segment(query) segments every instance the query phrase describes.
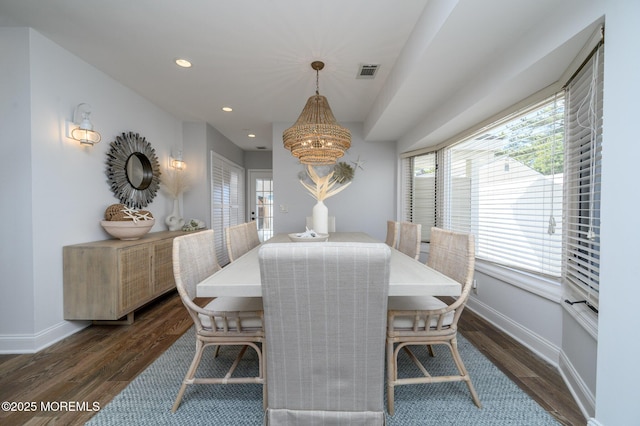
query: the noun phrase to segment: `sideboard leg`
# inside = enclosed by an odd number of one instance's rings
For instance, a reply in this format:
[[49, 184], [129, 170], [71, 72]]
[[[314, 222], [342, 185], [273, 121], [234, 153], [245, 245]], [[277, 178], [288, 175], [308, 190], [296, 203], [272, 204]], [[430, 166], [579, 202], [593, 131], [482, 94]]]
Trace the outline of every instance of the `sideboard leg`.
[[129, 313], [128, 313], [125, 320], [124, 318], [119, 320], [93, 320], [92, 324], [97, 325], [130, 325], [134, 323], [134, 311], [133, 311]]

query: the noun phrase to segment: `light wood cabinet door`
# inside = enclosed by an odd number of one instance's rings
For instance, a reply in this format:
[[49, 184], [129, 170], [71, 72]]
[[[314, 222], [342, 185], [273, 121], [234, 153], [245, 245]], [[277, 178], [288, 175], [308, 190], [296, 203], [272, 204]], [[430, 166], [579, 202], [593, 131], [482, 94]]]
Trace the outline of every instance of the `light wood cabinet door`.
[[152, 297], [152, 275], [151, 271], [153, 259], [151, 255], [152, 249], [149, 244], [144, 244], [121, 249], [118, 254], [119, 260], [119, 275], [118, 279], [119, 285], [119, 315], [122, 316], [140, 306], [140, 304], [150, 300]]
[[172, 251], [173, 247], [173, 239], [169, 240], [164, 240], [154, 243], [153, 248], [153, 285], [152, 292], [155, 294], [161, 294], [176, 287], [173, 273]]

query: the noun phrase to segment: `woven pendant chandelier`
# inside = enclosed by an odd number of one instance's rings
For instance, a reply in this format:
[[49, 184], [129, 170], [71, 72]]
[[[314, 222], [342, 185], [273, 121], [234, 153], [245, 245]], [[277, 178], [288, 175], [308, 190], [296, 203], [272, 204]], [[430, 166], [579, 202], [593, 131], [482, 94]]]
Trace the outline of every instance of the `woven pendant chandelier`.
[[330, 108], [326, 97], [319, 95], [319, 71], [324, 68], [324, 63], [320, 61], [313, 61], [310, 66], [316, 71], [316, 94], [310, 97], [294, 125], [283, 132], [283, 143], [285, 148], [291, 151], [292, 155], [298, 158], [302, 164], [321, 165], [335, 164], [338, 158], [342, 157], [351, 144], [351, 135], [350, 130], [338, 124]]

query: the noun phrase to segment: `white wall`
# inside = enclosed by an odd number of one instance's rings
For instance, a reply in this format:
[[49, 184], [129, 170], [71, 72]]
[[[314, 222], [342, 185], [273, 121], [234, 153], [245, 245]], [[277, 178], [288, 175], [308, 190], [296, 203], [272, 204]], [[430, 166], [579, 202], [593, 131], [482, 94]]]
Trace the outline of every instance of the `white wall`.
[[637, 368], [640, 345], [638, 334], [640, 327], [640, 317], [635, 310], [640, 297], [640, 232], [635, 219], [640, 209], [640, 199], [637, 195], [637, 162], [640, 157], [640, 146], [637, 135], [637, 100], [640, 96], [640, 56], [638, 46], [640, 38], [640, 2], [632, 0], [609, 0], [606, 5], [605, 65], [602, 179], [600, 305], [598, 337], [598, 361], [596, 407], [596, 419], [601, 425], [611, 426], [640, 424], [637, 386], [640, 381], [640, 373]]
[[184, 205], [182, 210], [182, 214], [185, 220], [192, 219], [196, 219], [204, 221], [207, 228], [211, 228], [210, 205], [210, 171], [208, 166], [207, 127], [205, 123], [199, 123], [189, 122], [183, 124], [183, 138], [184, 146], [183, 157], [186, 164], [185, 172], [190, 182], [188, 190], [184, 193], [183, 197]]
[[206, 123], [186, 122], [183, 126], [184, 148], [184, 158], [187, 165], [186, 170], [189, 180], [193, 183], [183, 197], [184, 201], [183, 218], [188, 219], [194, 218], [204, 221], [207, 227], [211, 227], [211, 181], [210, 156], [212, 151], [222, 156], [241, 167], [244, 167], [246, 153], [232, 142], [215, 128]]
[[[547, 284], [539, 282], [531, 286], [526, 285], [526, 275], [514, 273], [508, 274], [511, 271], [478, 261], [475, 276], [477, 285], [468, 303], [469, 307], [500, 327], [529, 347], [553, 365], [557, 365], [562, 342], [562, 311], [559, 304], [560, 294], [560, 284]], [[533, 287], [537, 290], [546, 288], [546, 292], [532, 293]]]
[[[171, 148], [182, 145], [182, 126], [180, 121], [33, 30], [18, 28], [2, 28], [1, 44], [17, 55], [17, 61], [2, 61], [18, 65], [18, 72], [2, 73], [0, 80], [3, 87], [11, 87], [11, 98], [3, 101], [3, 111], [8, 111], [13, 129], [2, 131], [3, 147], [15, 146], [11, 160], [4, 163], [3, 172], [7, 174], [5, 181], [13, 184], [6, 193], [3, 187], [2, 294], [3, 308], [0, 313], [0, 352], [24, 352], [35, 351], [85, 326], [84, 322], [68, 322], [63, 319], [62, 248], [66, 245], [110, 238], [99, 225], [106, 207], [118, 201], [110, 190], [105, 172], [106, 156], [112, 140], [121, 133], [131, 131], [139, 133], [155, 148], [161, 167], [166, 166]], [[65, 120], [71, 120], [76, 104], [87, 102], [93, 107], [92, 122], [102, 136], [102, 142], [92, 147], [83, 147], [77, 142], [65, 137]], [[159, 219], [152, 231], [165, 230], [163, 219], [171, 210], [171, 202], [161, 193], [147, 208]]]
[[29, 31], [25, 28], [0, 28], [0, 51], [6, 59], [0, 62], [0, 145], [6, 161], [0, 169], [0, 193], [2, 197], [2, 208], [0, 208], [0, 288], [2, 292], [0, 299], [0, 336], [15, 335], [14, 340], [19, 340], [24, 336], [30, 336], [34, 328], [34, 315], [22, 315], [33, 310], [34, 289], [33, 284], [33, 229], [31, 223], [33, 212], [31, 192], [32, 183], [31, 162], [31, 148], [29, 66]]
[[[359, 159], [364, 162], [363, 169], [357, 169], [351, 185], [340, 193], [325, 200], [330, 216], [336, 216], [336, 231], [363, 231], [383, 241], [386, 235], [386, 221], [395, 217], [396, 205], [392, 202], [396, 196], [396, 170], [397, 158], [394, 142], [365, 142], [362, 138], [362, 123], [339, 123], [349, 128], [352, 134], [351, 147], [345, 156], [339, 160], [352, 164]], [[275, 123], [273, 127], [273, 168], [274, 190], [274, 227], [276, 233], [287, 233], [304, 231], [307, 216], [311, 216], [312, 208], [316, 202], [298, 181], [298, 174], [306, 170], [289, 151], [284, 149], [282, 142], [282, 132], [292, 124]], [[281, 205], [288, 211], [281, 210]]]
[[271, 151], [244, 151], [244, 166], [246, 170], [257, 169], [268, 170], [272, 169], [273, 156]]
[[[597, 356], [598, 343], [597, 338], [597, 333], [592, 333], [592, 327], [585, 327], [579, 319], [580, 310], [588, 311], [585, 305], [571, 305], [563, 304], [562, 319], [562, 341], [560, 357], [558, 364], [561, 373], [576, 399], [585, 409], [589, 418], [595, 414], [596, 402], [596, 376], [598, 367]], [[586, 314], [591, 316], [590, 311]]]

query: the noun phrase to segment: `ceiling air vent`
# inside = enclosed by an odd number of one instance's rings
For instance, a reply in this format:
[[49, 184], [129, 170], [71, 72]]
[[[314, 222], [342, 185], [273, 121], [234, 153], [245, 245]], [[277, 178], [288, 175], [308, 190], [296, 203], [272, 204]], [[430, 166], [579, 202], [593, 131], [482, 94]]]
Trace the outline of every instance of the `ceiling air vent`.
[[356, 78], [359, 79], [372, 79], [374, 78], [376, 73], [380, 66], [379, 64], [361, 64], [358, 71]]

